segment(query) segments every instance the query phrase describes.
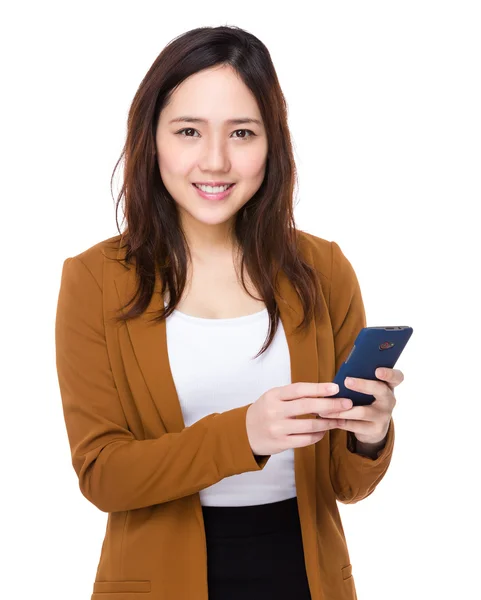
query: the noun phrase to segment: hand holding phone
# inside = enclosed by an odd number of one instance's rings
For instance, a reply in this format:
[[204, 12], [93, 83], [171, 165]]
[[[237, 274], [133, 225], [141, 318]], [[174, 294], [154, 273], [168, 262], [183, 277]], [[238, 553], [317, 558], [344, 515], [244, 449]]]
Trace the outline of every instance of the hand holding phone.
[[359, 333], [347, 358], [338, 371], [333, 381], [339, 385], [339, 392], [331, 397], [337, 397], [350, 398], [355, 406], [370, 405], [376, 399], [370, 394], [366, 394], [347, 388], [344, 384], [346, 377], [350, 377], [374, 380], [379, 380], [375, 374], [376, 369], [382, 367], [393, 368], [411, 336], [414, 328], [407, 326], [379, 326], [377, 327], [365, 327]]

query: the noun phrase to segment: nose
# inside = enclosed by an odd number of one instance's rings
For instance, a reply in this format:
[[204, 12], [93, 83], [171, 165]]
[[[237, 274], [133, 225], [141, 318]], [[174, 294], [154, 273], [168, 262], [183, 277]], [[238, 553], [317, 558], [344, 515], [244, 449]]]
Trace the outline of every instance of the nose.
[[203, 147], [202, 156], [200, 160], [200, 166], [203, 171], [215, 173], [218, 172], [229, 171], [230, 167], [230, 159], [228, 151], [228, 144], [226, 140], [214, 136], [210, 140], [206, 140]]

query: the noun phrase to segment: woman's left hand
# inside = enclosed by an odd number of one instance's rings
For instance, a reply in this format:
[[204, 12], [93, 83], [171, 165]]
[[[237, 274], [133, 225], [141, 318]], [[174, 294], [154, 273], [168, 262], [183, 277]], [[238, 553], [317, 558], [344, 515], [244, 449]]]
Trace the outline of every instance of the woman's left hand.
[[353, 432], [358, 442], [366, 444], [377, 444], [384, 440], [387, 435], [393, 410], [396, 404], [396, 400], [393, 389], [403, 382], [404, 376], [400, 370], [383, 367], [376, 369], [375, 375], [383, 381], [354, 378], [350, 384], [347, 377], [344, 385], [350, 389], [373, 395], [375, 399], [372, 404], [363, 406], [354, 406], [346, 411], [324, 414], [324, 418], [345, 419], [345, 423], [340, 423], [338, 428]]

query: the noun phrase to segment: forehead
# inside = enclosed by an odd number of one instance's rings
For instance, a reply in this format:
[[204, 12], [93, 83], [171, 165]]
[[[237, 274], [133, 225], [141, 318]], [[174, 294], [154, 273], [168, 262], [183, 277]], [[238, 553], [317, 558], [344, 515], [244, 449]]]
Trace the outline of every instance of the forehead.
[[162, 111], [161, 118], [164, 123], [169, 123], [187, 122], [208, 125], [230, 125], [243, 124], [262, 125], [262, 120], [255, 96], [232, 69], [224, 67], [204, 70], [191, 76], [184, 81], [173, 91], [169, 102]]

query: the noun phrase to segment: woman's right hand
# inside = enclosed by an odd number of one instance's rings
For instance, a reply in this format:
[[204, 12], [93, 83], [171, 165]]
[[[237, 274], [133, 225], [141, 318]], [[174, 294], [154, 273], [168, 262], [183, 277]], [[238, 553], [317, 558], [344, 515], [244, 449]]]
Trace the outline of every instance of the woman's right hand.
[[[272, 388], [266, 392], [255, 402], [249, 406], [246, 415], [246, 425], [249, 442], [252, 450], [255, 455], [263, 456], [276, 454], [290, 448], [302, 447], [310, 445], [319, 441], [323, 438], [327, 430], [339, 427], [339, 423], [346, 420], [328, 418], [330, 413], [346, 410], [352, 407], [352, 401], [346, 398], [331, 398], [325, 397], [338, 392], [338, 385], [329, 382], [323, 383], [297, 382], [288, 385]], [[296, 415], [306, 415], [310, 413], [316, 413], [321, 417], [297, 419]]]

